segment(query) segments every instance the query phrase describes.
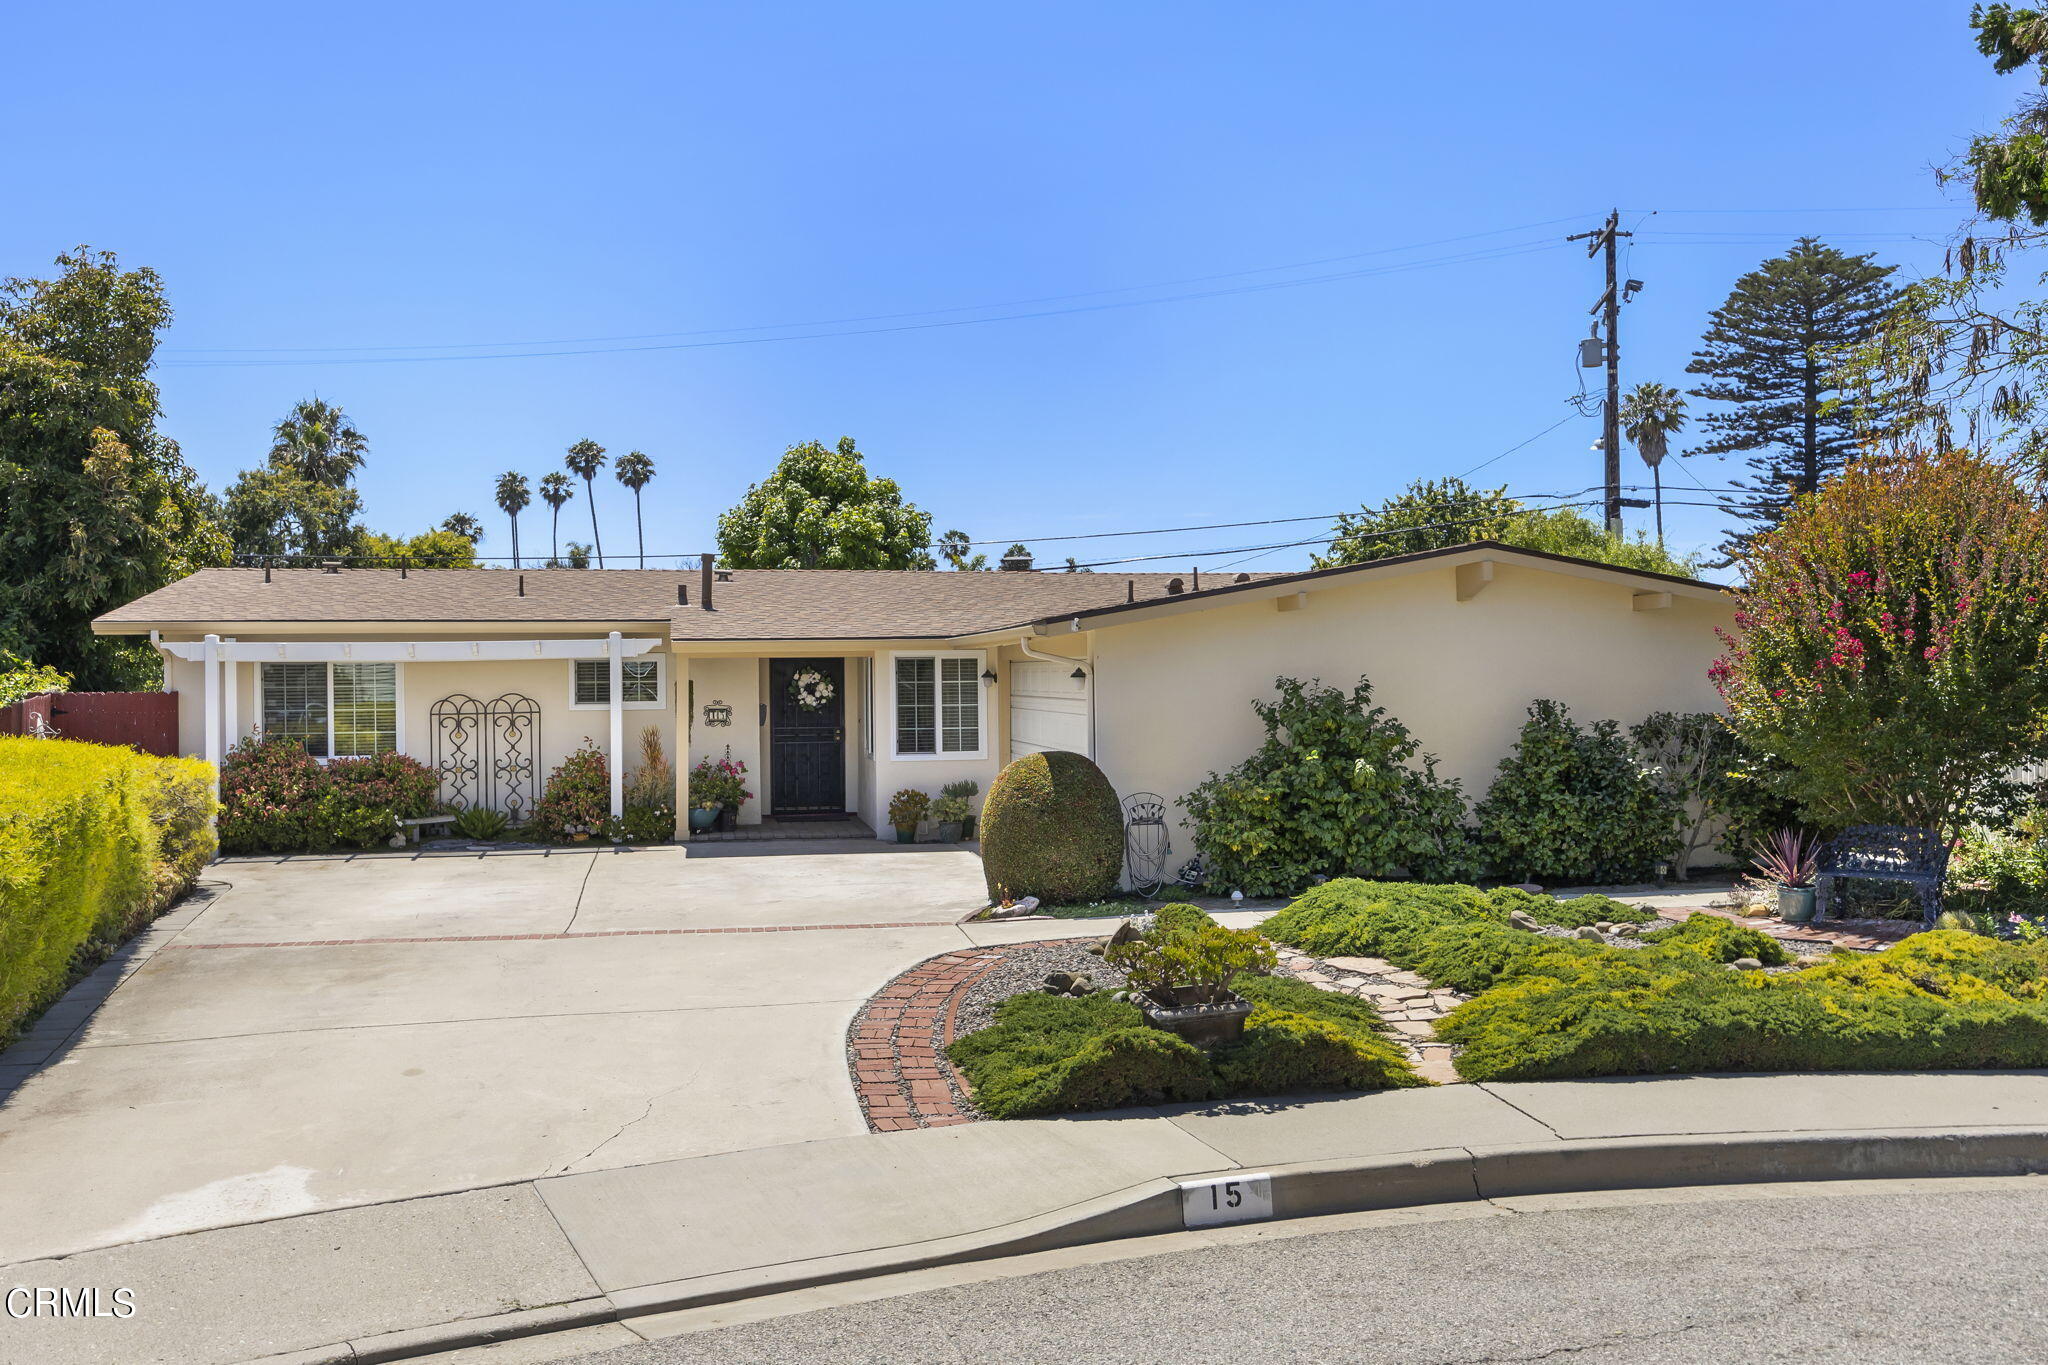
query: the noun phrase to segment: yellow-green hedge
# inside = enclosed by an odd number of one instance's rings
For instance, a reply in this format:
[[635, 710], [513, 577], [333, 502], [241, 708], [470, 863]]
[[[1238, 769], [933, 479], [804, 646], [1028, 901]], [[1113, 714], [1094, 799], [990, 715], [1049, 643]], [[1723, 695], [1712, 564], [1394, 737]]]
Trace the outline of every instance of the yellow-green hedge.
[[156, 758], [119, 746], [0, 736], [0, 1042], [65, 988], [74, 970], [137, 932], [184, 890], [214, 853], [212, 774], [207, 764], [193, 760]]

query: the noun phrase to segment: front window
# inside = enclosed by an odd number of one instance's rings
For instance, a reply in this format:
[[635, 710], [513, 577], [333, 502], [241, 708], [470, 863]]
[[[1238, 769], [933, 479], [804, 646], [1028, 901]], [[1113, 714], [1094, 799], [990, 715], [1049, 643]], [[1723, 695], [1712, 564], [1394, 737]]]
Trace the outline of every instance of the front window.
[[[660, 663], [658, 658], [629, 658], [621, 661], [621, 704], [628, 708], [647, 708], [662, 704]], [[572, 705], [582, 708], [609, 707], [609, 661], [598, 659], [574, 661]]]
[[263, 663], [260, 670], [261, 722], [264, 733], [296, 739], [316, 758], [369, 756], [398, 749], [397, 665], [390, 663]]
[[979, 756], [983, 749], [982, 730], [981, 661], [980, 655], [899, 655], [894, 662], [895, 754], [900, 757]]

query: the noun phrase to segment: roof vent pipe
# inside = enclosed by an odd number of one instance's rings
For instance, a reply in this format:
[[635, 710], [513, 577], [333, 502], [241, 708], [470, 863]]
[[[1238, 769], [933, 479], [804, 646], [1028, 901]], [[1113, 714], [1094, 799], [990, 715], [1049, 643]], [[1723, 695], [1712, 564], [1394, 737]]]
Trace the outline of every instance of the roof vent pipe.
[[1233, 577], [1232, 582], [1236, 584], [1242, 584], [1250, 581], [1250, 575], [1246, 572], [1240, 572]]
[[1192, 571], [1192, 579], [1193, 591], [1197, 592], [1201, 591], [1201, 584], [1199, 567], [1195, 566]]
[[676, 601], [679, 606], [688, 606], [687, 584], [678, 582]]
[[321, 561], [321, 568], [324, 573], [338, 575], [341, 571], [342, 565], [340, 559], [326, 559]]
[[518, 575], [517, 584], [517, 595], [523, 598], [526, 594], [524, 577], [523, 573]]
[[1127, 593], [1126, 602], [1130, 603], [1135, 601], [1135, 580], [1127, 580]]
[[1177, 576], [1168, 580], [1166, 587], [1167, 595], [1181, 595], [1185, 590], [1185, 585], [1182, 579]]
[[709, 553], [701, 554], [700, 585], [701, 608], [707, 611], [713, 610], [713, 590], [715, 563], [715, 555]]

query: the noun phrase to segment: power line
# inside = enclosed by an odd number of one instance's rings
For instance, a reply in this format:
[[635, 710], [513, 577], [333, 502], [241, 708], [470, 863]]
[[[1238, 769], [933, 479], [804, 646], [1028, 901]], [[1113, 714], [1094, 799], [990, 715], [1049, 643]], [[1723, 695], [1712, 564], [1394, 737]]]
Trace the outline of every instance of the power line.
[[1523, 448], [1560, 427], [1584, 415], [1573, 412], [1539, 432], [1456, 476], [1461, 479], [1468, 477], [1472, 474]]
[[510, 341], [361, 346], [341, 345], [320, 347], [166, 348], [165, 354], [294, 354], [298, 353], [454, 350], [520, 346], [595, 344], [845, 325], [1023, 306], [1163, 288], [1172, 288], [1323, 265], [1509, 234], [1576, 220], [1578, 215], [1401, 245], [1249, 269], [1133, 285], [980, 304], [787, 323], [637, 334]]
[[500, 360], [687, 350], [897, 333], [1036, 319], [1265, 292], [1458, 265], [1475, 264], [1557, 249], [1556, 242], [1534, 241], [1412, 262], [1148, 299], [1127, 300], [1065, 308], [879, 327], [707, 341], [624, 346], [600, 346], [578, 349], [444, 355], [364, 356], [293, 360], [164, 361], [168, 368], [249, 368], [428, 363], [453, 361]]

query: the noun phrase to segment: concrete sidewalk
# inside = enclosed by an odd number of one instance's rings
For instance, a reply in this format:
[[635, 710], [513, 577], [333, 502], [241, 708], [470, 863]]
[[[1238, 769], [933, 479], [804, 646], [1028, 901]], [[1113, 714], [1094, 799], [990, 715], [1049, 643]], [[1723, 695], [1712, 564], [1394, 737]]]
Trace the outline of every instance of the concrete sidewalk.
[[124, 1320], [24, 1320], [0, 1324], [0, 1361], [223, 1363], [283, 1356], [295, 1364], [393, 1359], [532, 1332], [619, 1321], [658, 1328], [660, 1313], [820, 1283], [1118, 1237], [1151, 1235], [1179, 1227], [1178, 1179], [1244, 1170], [1271, 1173], [1279, 1217], [1565, 1190], [1880, 1176], [2019, 1174], [2048, 1170], [2048, 1072], [1955, 1074], [1681, 1077], [1461, 1086], [1309, 1101], [1197, 1106], [828, 1139], [575, 1174], [206, 1231], [5, 1268], [7, 1285], [133, 1290], [136, 1314]]

